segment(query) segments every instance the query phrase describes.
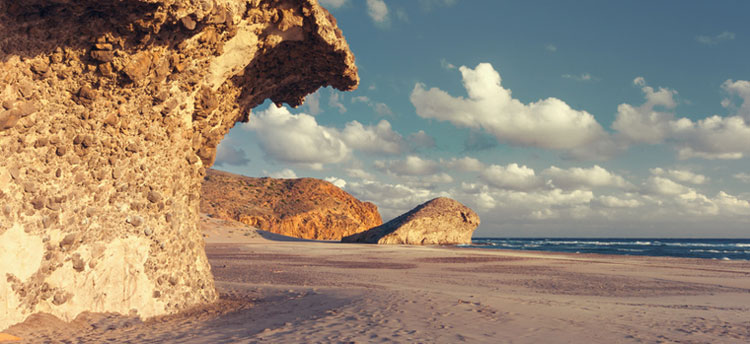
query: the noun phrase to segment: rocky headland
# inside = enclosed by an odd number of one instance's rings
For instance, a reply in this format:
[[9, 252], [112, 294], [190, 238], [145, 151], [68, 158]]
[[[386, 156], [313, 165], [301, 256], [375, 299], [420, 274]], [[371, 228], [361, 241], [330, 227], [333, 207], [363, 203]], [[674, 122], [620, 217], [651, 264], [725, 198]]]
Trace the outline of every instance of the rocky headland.
[[0, 330], [25, 319], [30, 314], [45, 312], [69, 321], [84, 311], [121, 313], [147, 317], [171, 313], [216, 300], [217, 296], [198, 224], [200, 190], [206, 168], [213, 163], [217, 144], [237, 122], [247, 120], [248, 111], [268, 99], [278, 104], [300, 105], [306, 95], [325, 85], [349, 91], [359, 84], [354, 59], [333, 17], [314, 0], [0, 0], [0, 237]]
[[381, 225], [382, 221], [376, 206], [369, 202], [362, 202], [329, 182], [312, 178], [289, 179], [255, 178], [209, 169], [203, 183], [201, 202], [201, 211], [214, 217], [235, 220], [260, 229], [275, 233], [298, 238], [321, 240], [336, 240]]
[[342, 242], [358, 243], [429, 245], [464, 244], [470, 244], [473, 233], [480, 223], [479, 216], [469, 208], [451, 198], [439, 197], [420, 205], [408, 212], [382, 225], [363, 232], [342, 238]]

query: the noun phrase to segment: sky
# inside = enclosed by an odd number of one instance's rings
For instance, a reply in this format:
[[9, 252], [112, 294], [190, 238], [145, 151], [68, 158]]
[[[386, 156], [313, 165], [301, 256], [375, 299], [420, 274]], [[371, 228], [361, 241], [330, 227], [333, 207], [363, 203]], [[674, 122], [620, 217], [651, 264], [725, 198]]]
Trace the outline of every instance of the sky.
[[335, 16], [355, 56], [361, 80], [358, 90], [345, 93], [326, 87], [307, 97], [306, 103], [296, 109], [267, 102], [252, 110], [248, 123], [237, 124], [219, 146], [215, 168], [245, 175], [285, 178], [310, 177], [326, 179], [361, 200], [375, 202], [385, 222], [436, 196], [452, 197], [477, 211], [482, 221], [474, 237], [750, 237], [750, 26], [745, 18], [750, 11], [749, 1], [627, 1], [319, 0]]

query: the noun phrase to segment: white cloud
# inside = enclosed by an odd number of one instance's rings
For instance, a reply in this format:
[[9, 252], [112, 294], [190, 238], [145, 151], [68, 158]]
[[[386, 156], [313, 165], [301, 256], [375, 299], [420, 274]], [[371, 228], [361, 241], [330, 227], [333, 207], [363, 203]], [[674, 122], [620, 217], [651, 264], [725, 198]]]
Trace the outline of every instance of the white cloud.
[[329, 107], [334, 108], [336, 108], [339, 112], [343, 114], [347, 111], [347, 109], [343, 104], [340, 99], [340, 94], [336, 91], [332, 91], [330, 96], [329, 99]]
[[673, 137], [677, 140], [678, 158], [685, 159], [696, 157], [707, 159], [739, 159], [750, 152], [750, 127], [742, 117], [736, 116], [728, 117], [713, 116], [694, 122], [684, 117], [671, 123]]
[[347, 183], [344, 179], [339, 178], [335, 177], [328, 177], [324, 179], [337, 187], [342, 189], [346, 187]]
[[374, 105], [374, 109], [377, 114], [384, 116], [391, 116], [394, 114], [393, 113], [389, 107], [384, 103], [375, 103]]
[[539, 188], [544, 185], [543, 179], [535, 174], [534, 170], [525, 166], [520, 166], [514, 162], [506, 166], [492, 165], [482, 171], [481, 178], [490, 185], [500, 189], [517, 190], [531, 190]]
[[445, 69], [450, 70], [456, 69], [456, 66], [451, 63], [450, 63], [444, 58], [440, 60], [441, 67]]
[[482, 171], [485, 167], [485, 165], [477, 159], [470, 157], [464, 157], [459, 159], [454, 158], [450, 160], [447, 164], [448, 167], [461, 171], [466, 172], [477, 172]]
[[648, 194], [662, 195], [669, 196], [681, 195], [693, 191], [693, 190], [681, 184], [675, 182], [670, 179], [658, 176], [651, 176], [646, 180], [645, 187], [645, 192]]
[[309, 114], [315, 116], [321, 113], [320, 102], [320, 97], [319, 90], [305, 97], [305, 106], [307, 109]]
[[578, 167], [566, 169], [562, 169], [552, 166], [542, 172], [543, 176], [550, 178], [552, 184], [556, 187], [568, 190], [577, 189], [581, 188], [586, 189], [594, 187], [607, 187], [628, 188], [632, 186], [621, 176], [614, 174], [599, 166], [596, 165], [590, 168], [580, 168]]
[[439, 169], [438, 163], [432, 160], [424, 159], [414, 155], [409, 155], [403, 160], [379, 161], [374, 161], [374, 166], [379, 169], [398, 176], [425, 176], [435, 174]]
[[643, 77], [639, 77], [634, 80], [634, 84], [641, 87], [646, 99], [645, 103], [639, 107], [634, 107], [629, 104], [619, 104], [616, 120], [611, 127], [617, 131], [626, 138], [632, 142], [641, 142], [653, 144], [661, 143], [669, 133], [670, 129], [670, 122], [674, 117], [671, 113], [655, 111], [654, 107], [663, 107], [668, 109], [672, 109], [677, 105], [673, 98], [677, 93], [676, 91], [664, 88], [660, 88], [656, 91], [651, 87], [646, 85]]
[[622, 199], [614, 196], [608, 195], [600, 196], [595, 199], [601, 205], [608, 208], [637, 208], [642, 206], [644, 204], [640, 201], [635, 199]]
[[733, 177], [745, 183], [750, 183], [750, 173], [736, 173], [738, 174], [734, 174]]
[[552, 44], [549, 44], [545, 46], [545, 50], [549, 51], [550, 52], [556, 52], [558, 50], [557, 46], [556, 46]]
[[383, 0], [367, 0], [366, 2], [367, 4], [368, 14], [375, 23], [379, 24], [383, 24], [387, 23], [388, 19], [389, 10], [386, 4]]
[[697, 174], [687, 170], [677, 170], [673, 169], [667, 170], [660, 168], [654, 168], [649, 171], [654, 175], [661, 176], [665, 176], [680, 182], [693, 184], [697, 185], [704, 184], [708, 179], [707, 177], [701, 174]]
[[280, 171], [268, 173], [269, 172], [264, 171], [264, 174], [268, 175], [268, 176], [273, 178], [292, 179], [296, 179], [297, 177], [296, 173], [292, 170], [288, 168], [287, 168]]
[[399, 184], [392, 184], [375, 181], [364, 181], [360, 182], [351, 182], [347, 183], [347, 191], [358, 199], [375, 203], [385, 222], [435, 197], [444, 196], [450, 197], [449, 194], [442, 192], [435, 192], [429, 189], [410, 186]]
[[405, 150], [405, 144], [402, 136], [396, 132], [392, 130], [390, 122], [382, 119], [377, 125], [364, 127], [361, 123], [354, 121], [347, 123], [340, 136], [343, 141], [347, 143], [349, 147], [365, 152], [376, 153], [397, 154]]
[[594, 77], [591, 74], [587, 73], [583, 73], [578, 75], [566, 74], [564, 74], [560, 77], [567, 79], [583, 82], [595, 81], [599, 79]]
[[318, 170], [322, 169], [323, 165], [343, 162], [351, 157], [352, 150], [378, 154], [398, 154], [407, 150], [408, 146], [403, 137], [398, 133], [392, 130], [391, 125], [388, 121], [382, 120], [375, 126], [365, 126], [356, 121], [351, 121], [341, 130], [319, 125], [313, 117], [304, 113], [296, 114], [291, 114], [286, 107], [278, 108], [270, 105], [268, 109], [251, 114], [248, 123], [242, 124], [244, 128], [256, 132], [258, 143], [268, 158], [273, 160], [297, 165]]
[[[731, 80], [727, 80], [722, 84], [722, 88], [727, 92], [731, 94], [735, 94], [739, 96], [743, 101], [741, 105], [737, 111], [737, 115], [742, 116], [746, 121], [750, 121], [750, 81], [741, 80], [735, 81]], [[731, 106], [731, 101], [728, 99], [724, 99], [726, 100], [725, 107]]]
[[312, 116], [302, 113], [297, 115], [291, 114], [286, 107], [278, 108], [272, 104], [265, 110], [250, 114], [248, 123], [243, 124], [244, 128], [255, 132], [260, 146], [268, 158], [283, 162], [305, 166], [314, 169], [322, 169], [323, 164], [342, 162], [350, 156], [351, 150], [345, 142], [341, 140], [336, 130], [320, 126]]
[[375, 180], [376, 178], [375, 176], [368, 172], [358, 168], [348, 168], [350, 169], [346, 169], [346, 172], [349, 177], [356, 178], [364, 180]]
[[720, 207], [721, 211], [728, 214], [739, 215], [750, 215], [750, 201], [746, 200], [740, 199], [721, 190], [714, 199], [713, 201]]
[[736, 36], [734, 32], [725, 31], [721, 33], [714, 36], [700, 35], [695, 37], [698, 42], [702, 44], [709, 45], [714, 45], [724, 41], [734, 40]]
[[352, 97], [351, 102], [353, 103], [357, 103], [359, 102], [368, 104], [369, 102], [370, 104], [370, 98], [366, 96], [354, 96], [356, 97]]
[[[673, 98], [677, 91], [661, 88], [657, 91], [645, 84], [645, 80], [640, 77], [633, 82], [637, 85], [641, 86], [647, 101], [640, 107], [635, 107], [629, 104], [621, 104], [618, 108], [617, 118], [612, 126], [618, 133], [618, 135], [631, 143], [643, 143], [656, 144], [668, 141], [674, 145], [680, 159], [696, 158], [713, 159], [739, 159], [750, 152], [750, 126], [743, 116], [723, 117], [716, 115], [695, 121], [687, 118], [677, 118], [670, 112], [661, 112], [653, 109], [658, 106], [668, 109], [673, 109], [677, 105]], [[746, 111], [749, 103], [745, 99], [750, 99], [750, 83], [729, 80], [721, 86], [730, 93], [737, 93], [743, 100], [743, 104], [739, 108], [742, 115]]]
[[415, 149], [426, 148], [431, 148], [435, 147], [435, 141], [432, 137], [427, 134], [422, 130], [419, 130], [418, 132], [410, 134], [408, 140]]
[[239, 166], [245, 165], [251, 161], [247, 156], [246, 152], [242, 149], [238, 147], [236, 147], [231, 139], [227, 138], [222, 141], [218, 146], [216, 152], [215, 165], [218, 166], [232, 165]]
[[437, 88], [426, 89], [424, 84], [416, 83], [410, 98], [420, 117], [449, 121], [455, 125], [475, 129], [482, 128], [492, 134], [500, 141], [518, 145], [564, 150], [572, 150], [591, 144], [607, 135], [589, 112], [574, 110], [564, 102], [556, 98], [549, 98], [526, 104], [511, 97], [511, 91], [502, 87], [499, 73], [489, 63], [481, 63], [474, 70], [463, 66], [459, 68], [463, 78], [463, 83], [469, 98], [451, 96], [446, 92]]

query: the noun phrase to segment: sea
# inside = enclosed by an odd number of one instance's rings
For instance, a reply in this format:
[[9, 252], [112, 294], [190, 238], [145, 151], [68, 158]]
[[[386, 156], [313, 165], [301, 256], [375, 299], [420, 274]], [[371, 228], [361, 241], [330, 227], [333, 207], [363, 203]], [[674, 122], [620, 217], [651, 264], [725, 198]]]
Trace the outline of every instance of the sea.
[[472, 245], [461, 245], [465, 247], [492, 249], [524, 250], [575, 253], [589, 253], [646, 256], [677, 257], [712, 259], [721, 260], [750, 260], [750, 239], [691, 239], [615, 238], [600, 239], [584, 238], [472, 238]]

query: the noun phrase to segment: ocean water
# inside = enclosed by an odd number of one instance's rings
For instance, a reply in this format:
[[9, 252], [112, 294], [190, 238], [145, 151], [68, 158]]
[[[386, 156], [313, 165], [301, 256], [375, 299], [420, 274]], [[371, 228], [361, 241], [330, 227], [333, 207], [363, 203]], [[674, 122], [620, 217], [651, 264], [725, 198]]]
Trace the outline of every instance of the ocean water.
[[630, 238], [626, 239], [556, 238], [472, 238], [472, 245], [462, 245], [462, 247], [469, 247], [491, 249], [531, 250], [538, 251], [609, 254], [698, 258], [726, 260], [750, 260], [750, 239], [636, 239]]

